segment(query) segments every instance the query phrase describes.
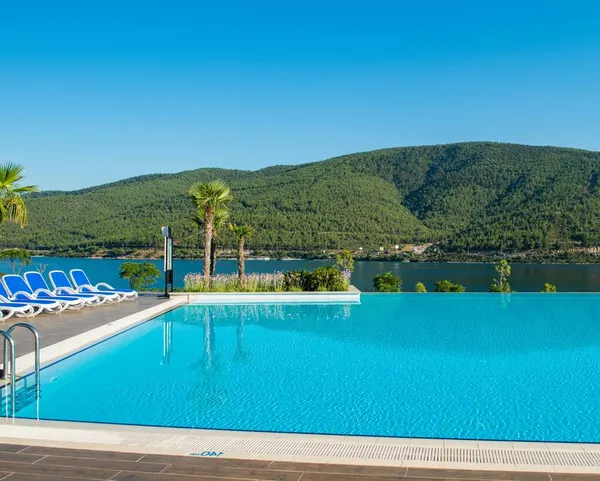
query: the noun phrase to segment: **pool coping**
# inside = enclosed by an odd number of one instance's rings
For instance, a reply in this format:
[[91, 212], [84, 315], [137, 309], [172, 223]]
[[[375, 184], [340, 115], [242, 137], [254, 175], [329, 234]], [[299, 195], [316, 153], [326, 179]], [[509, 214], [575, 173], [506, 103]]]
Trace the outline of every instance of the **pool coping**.
[[[0, 417], [0, 436], [4, 442], [23, 444], [110, 451], [197, 456], [214, 454], [224, 458], [251, 459], [278, 461], [422, 468], [431, 468], [600, 474], [600, 444], [490, 441], [304, 434], [214, 430], [36, 420]], [[48, 365], [187, 303], [187, 296], [176, 296], [165, 302], [41, 349], [42, 366]], [[29, 374], [34, 369], [34, 354], [30, 353], [17, 358], [17, 375]], [[229, 299], [220, 295], [213, 300], [229, 303]], [[315, 302], [314, 297], [304, 297], [304, 302]]]
[[[167, 301], [95, 328], [45, 347], [40, 350], [40, 363], [42, 368], [57, 361], [122, 332], [136, 326], [186, 303], [185, 299], [172, 299]], [[31, 352], [16, 359], [16, 377], [21, 377], [32, 373], [35, 367], [35, 353]]]
[[305, 463], [338, 464], [361, 466], [381, 466], [405, 468], [458, 469], [489, 471], [600, 474], [600, 444], [507, 442], [501, 441], [471, 441], [436, 439], [374, 437], [230, 431], [86, 423], [2, 418], [0, 422], [0, 435], [5, 443], [146, 454], [182, 455], [193, 457], [216, 457], [224, 459], [264, 460]]
[[347, 291], [323, 292], [227, 292], [205, 293], [183, 292], [174, 292], [170, 294], [173, 298], [185, 298], [189, 303], [194, 304], [251, 303], [360, 303], [361, 291], [354, 286], [351, 285]]

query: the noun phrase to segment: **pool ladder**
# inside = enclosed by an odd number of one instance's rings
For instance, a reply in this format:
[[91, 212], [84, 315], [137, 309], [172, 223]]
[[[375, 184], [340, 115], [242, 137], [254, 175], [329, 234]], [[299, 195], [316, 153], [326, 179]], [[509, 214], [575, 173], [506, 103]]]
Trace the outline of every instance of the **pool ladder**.
[[16, 323], [6, 330], [0, 330], [0, 335], [4, 340], [3, 353], [4, 351], [4, 367], [1, 379], [5, 381], [6, 385], [10, 384], [10, 397], [11, 413], [13, 417], [15, 413], [16, 395], [15, 391], [16, 381], [16, 353], [15, 344], [11, 334], [16, 328], [24, 328], [32, 333], [34, 341], [35, 367], [35, 382], [36, 398], [39, 399], [40, 395], [40, 340], [38, 331], [30, 324], [26, 323]]

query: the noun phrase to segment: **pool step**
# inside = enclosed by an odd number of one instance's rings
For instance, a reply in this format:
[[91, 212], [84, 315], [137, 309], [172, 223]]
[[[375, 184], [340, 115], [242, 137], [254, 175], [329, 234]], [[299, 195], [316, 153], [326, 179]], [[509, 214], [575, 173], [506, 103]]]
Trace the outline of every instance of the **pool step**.
[[[31, 386], [27, 385], [26, 379], [20, 379], [16, 381], [15, 404], [15, 413], [28, 406], [36, 402], [38, 398], [38, 389], [36, 385]], [[11, 409], [11, 396], [9, 395], [7, 390], [3, 390], [2, 397], [0, 400], [0, 416], [8, 416], [12, 413]], [[23, 385], [20, 387], [21, 381]]]

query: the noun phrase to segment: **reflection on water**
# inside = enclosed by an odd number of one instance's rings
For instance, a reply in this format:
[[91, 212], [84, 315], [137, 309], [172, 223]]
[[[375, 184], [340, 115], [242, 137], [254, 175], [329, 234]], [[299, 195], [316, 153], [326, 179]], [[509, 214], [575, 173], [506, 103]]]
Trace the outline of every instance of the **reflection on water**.
[[169, 365], [173, 347], [172, 335], [173, 327], [173, 323], [171, 319], [163, 321], [163, 347], [161, 365]]
[[236, 325], [237, 350], [234, 357], [240, 357], [248, 346], [244, 346], [244, 327], [249, 324], [264, 329], [279, 331], [298, 331], [333, 338], [341, 342], [387, 346], [393, 345], [400, 349], [412, 349], [495, 354], [503, 352], [568, 349], [575, 347], [600, 345], [600, 296], [580, 294], [439, 294], [432, 296], [414, 294], [363, 294], [362, 305], [247, 305], [197, 305], [187, 307], [184, 323], [205, 326], [205, 360], [210, 364], [214, 355], [214, 329]]

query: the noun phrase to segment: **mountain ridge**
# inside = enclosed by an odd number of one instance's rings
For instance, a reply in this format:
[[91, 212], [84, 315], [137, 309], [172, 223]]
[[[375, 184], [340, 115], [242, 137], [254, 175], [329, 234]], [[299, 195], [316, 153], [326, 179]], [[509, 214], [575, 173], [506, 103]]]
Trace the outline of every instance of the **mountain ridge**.
[[[46, 191], [30, 198], [30, 226], [22, 230], [5, 225], [2, 244], [55, 252], [64, 249], [85, 252], [100, 248], [147, 248], [160, 246], [159, 225], [171, 224], [182, 248], [198, 247], [200, 238], [188, 221], [193, 209], [185, 194], [193, 182], [222, 178], [231, 185], [235, 199], [231, 207], [234, 221], [250, 223], [257, 231], [250, 245], [260, 249], [293, 251], [386, 246], [407, 242], [436, 242], [448, 249], [544, 249], [592, 245], [600, 241], [600, 230], [597, 226], [600, 209], [600, 152], [581, 149], [488, 142], [462, 142], [429, 146], [395, 147], [343, 155], [326, 160], [295, 165], [276, 165], [253, 170], [202, 168], [173, 173], [144, 175], [73, 191]], [[220, 238], [224, 246], [234, 245], [228, 233], [224, 231]]]

